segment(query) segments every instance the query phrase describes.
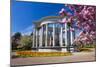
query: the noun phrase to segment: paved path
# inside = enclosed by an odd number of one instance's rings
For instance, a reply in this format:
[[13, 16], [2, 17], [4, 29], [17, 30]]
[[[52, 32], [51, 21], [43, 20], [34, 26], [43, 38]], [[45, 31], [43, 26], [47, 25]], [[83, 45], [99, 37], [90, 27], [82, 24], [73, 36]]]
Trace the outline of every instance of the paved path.
[[89, 61], [95, 61], [95, 52], [76, 52], [78, 53], [73, 53], [73, 55], [72, 56], [68, 56], [54, 57], [36, 57], [22, 58], [17, 58], [11, 59], [11, 65], [29, 65], [36, 64], [34, 65], [39, 64], [43, 64], [56, 63], [63, 63], [76, 62]]

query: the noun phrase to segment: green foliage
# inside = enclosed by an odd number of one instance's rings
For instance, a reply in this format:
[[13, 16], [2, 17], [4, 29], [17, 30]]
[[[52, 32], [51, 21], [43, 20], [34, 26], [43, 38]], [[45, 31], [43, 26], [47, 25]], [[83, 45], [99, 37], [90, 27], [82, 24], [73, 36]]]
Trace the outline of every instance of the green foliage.
[[69, 21], [67, 24], [68, 27], [71, 27], [71, 23]]
[[93, 44], [87, 44], [89, 45], [85, 45], [84, 48], [95, 48], [97, 46]]
[[90, 49], [92, 48], [81, 48], [80, 51], [83, 52], [89, 52], [94, 51]]
[[20, 32], [16, 32], [12, 37], [11, 42], [12, 50], [16, 50], [18, 46], [19, 44], [20, 46], [20, 42], [21, 36], [22, 36]]
[[13, 37], [16, 39], [20, 39], [22, 35], [20, 34], [22, 33], [19, 32], [15, 33]]
[[11, 38], [11, 42], [12, 50], [14, 51], [15, 50], [19, 51], [24, 50], [30, 50], [32, 46], [32, 37], [33, 33], [29, 34], [31, 35], [26, 35], [22, 36], [20, 32], [16, 32]]
[[23, 36], [21, 39], [20, 44], [21, 42], [22, 49], [26, 50], [30, 50], [32, 46], [32, 37], [30, 36]]

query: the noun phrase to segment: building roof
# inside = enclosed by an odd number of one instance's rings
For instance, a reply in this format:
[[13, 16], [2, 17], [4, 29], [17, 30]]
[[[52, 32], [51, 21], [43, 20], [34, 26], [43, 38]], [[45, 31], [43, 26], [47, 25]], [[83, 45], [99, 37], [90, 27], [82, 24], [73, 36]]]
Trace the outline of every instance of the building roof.
[[44, 17], [39, 20], [34, 22], [34, 23], [36, 27], [40, 27], [40, 24], [45, 21], [56, 21], [63, 18], [59, 16], [46, 16], [48, 17]]

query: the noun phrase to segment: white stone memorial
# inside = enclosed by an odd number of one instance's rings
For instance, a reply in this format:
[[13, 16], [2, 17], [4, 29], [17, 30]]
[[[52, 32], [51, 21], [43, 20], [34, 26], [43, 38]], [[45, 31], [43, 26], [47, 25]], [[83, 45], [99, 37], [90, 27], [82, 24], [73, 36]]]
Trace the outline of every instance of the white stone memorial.
[[[67, 23], [62, 23], [60, 20], [63, 18], [56, 16], [49, 16], [51, 17], [46, 17], [36, 22], [34, 22], [33, 26], [34, 24], [33, 33], [33, 44], [32, 48], [36, 50], [36, 51], [43, 52], [54, 52], [58, 51], [63, 52], [67, 52], [68, 39], [70, 39], [66, 36], [68, 36], [67, 33], [68, 33], [67, 29], [68, 31]], [[71, 37], [70, 35], [71, 43], [72, 45], [74, 38], [75, 40], [75, 34], [74, 36], [72, 31], [71, 33]]]

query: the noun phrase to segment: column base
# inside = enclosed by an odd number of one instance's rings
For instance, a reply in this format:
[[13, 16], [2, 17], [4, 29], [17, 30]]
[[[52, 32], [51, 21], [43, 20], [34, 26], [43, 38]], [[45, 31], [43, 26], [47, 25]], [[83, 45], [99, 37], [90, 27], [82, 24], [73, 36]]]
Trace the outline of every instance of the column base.
[[[68, 51], [67, 47], [57, 47], [59, 48], [55, 47], [49, 48], [51, 47], [44, 47], [46, 48], [40, 47], [42, 48], [33, 48], [33, 51], [42, 52], [68, 52]], [[70, 52], [74, 52], [74, 48], [70, 48]]]
[[74, 52], [74, 48], [70, 48], [70, 51], [73, 52]]
[[67, 52], [67, 48], [61, 48], [61, 52]]
[[39, 52], [58, 52], [60, 50], [54, 49], [38, 49]]

